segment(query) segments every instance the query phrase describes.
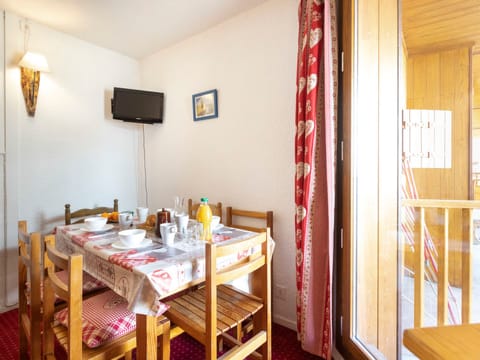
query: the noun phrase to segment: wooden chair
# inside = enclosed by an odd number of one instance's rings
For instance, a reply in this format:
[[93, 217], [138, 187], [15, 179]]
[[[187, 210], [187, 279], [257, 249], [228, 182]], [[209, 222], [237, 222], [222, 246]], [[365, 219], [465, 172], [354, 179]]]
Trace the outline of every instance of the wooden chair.
[[42, 355], [42, 348], [41, 344], [42, 336], [42, 289], [42, 243], [41, 234], [37, 232], [29, 234], [27, 231], [27, 222], [22, 220], [18, 222], [18, 278], [19, 304], [18, 308], [19, 320], [19, 359], [41, 359]]
[[80, 219], [74, 222], [79, 223], [83, 222], [84, 218], [89, 216], [101, 214], [107, 212], [118, 212], [118, 199], [114, 199], [114, 203], [113, 208], [107, 207], [99, 207], [91, 209], [85, 208], [81, 209], [71, 212], [71, 204], [65, 204], [65, 225], [69, 225], [72, 223], [72, 219]]
[[[82, 343], [82, 293], [81, 289], [82, 279], [83, 256], [79, 254], [65, 255], [55, 249], [55, 235], [46, 235], [45, 243], [44, 261], [46, 265], [45, 284], [45, 294], [43, 326], [45, 330], [43, 339], [44, 345], [44, 359], [55, 359], [54, 348], [54, 337], [66, 351], [68, 359], [87, 359], [104, 360], [123, 357], [127, 360], [132, 360], [132, 350], [136, 348], [136, 330], [95, 348], [90, 348]], [[159, 358], [166, 360], [170, 358], [170, 322], [165, 316], [157, 316], [156, 334], [161, 337], [162, 352]], [[59, 298], [66, 302], [68, 310], [68, 327], [63, 326], [54, 320], [54, 302]], [[68, 284], [56, 275], [58, 270], [64, 271], [68, 269]]]
[[[270, 229], [270, 234], [273, 238], [274, 233], [273, 230], [273, 211], [256, 211], [235, 209], [230, 206], [226, 208], [226, 215], [225, 224], [226, 226], [238, 228], [256, 232], [266, 231], [266, 227]], [[259, 219], [261, 223], [256, 222], [255, 224], [253, 223], [254, 219]], [[249, 224], [245, 226], [245, 220]]]
[[[270, 247], [268, 243], [269, 235], [265, 232], [248, 239], [222, 244], [206, 243], [206, 281], [205, 286], [183, 295], [167, 302], [170, 307], [164, 315], [198, 341], [205, 345], [206, 351], [206, 360], [217, 359], [217, 337], [221, 336], [227, 343], [234, 345], [220, 358], [237, 359], [243, 359], [251, 354], [260, 358], [271, 359], [271, 286]], [[255, 325], [253, 336], [244, 343], [226, 333], [251, 315], [254, 319]], [[254, 295], [239, 291], [225, 283], [255, 271]], [[236, 262], [225, 268], [217, 270], [217, 258], [232, 255]], [[251, 248], [259, 245], [261, 249], [250, 256], [242, 259], [237, 259], [236, 254]], [[261, 346], [260, 352], [255, 351]]]
[[[41, 359], [42, 353], [41, 341], [42, 337], [43, 307], [43, 284], [45, 268], [43, 259], [45, 248], [41, 234], [37, 232], [29, 234], [27, 231], [27, 225], [26, 221], [22, 220], [18, 222], [18, 278], [19, 304], [18, 308], [19, 318], [19, 333], [20, 359]], [[85, 297], [91, 296], [98, 293], [104, 289], [100, 284], [92, 284], [90, 281], [87, 288], [81, 289]], [[55, 310], [62, 309], [66, 304], [58, 299], [55, 302]], [[29, 343], [30, 345], [30, 357], [28, 354]], [[62, 279], [67, 278], [64, 275]]]
[[[270, 230], [270, 234], [273, 238], [273, 211], [258, 211], [235, 209], [230, 206], [226, 207], [226, 213], [225, 226], [233, 227], [256, 232], [262, 232], [268, 229]], [[245, 321], [244, 324], [237, 327], [236, 334], [237, 339], [241, 339], [246, 334], [253, 330], [253, 321]]]
[[[54, 237], [46, 236], [46, 251], [45, 262], [47, 266], [47, 271], [44, 283], [44, 324], [45, 328], [44, 335], [44, 353], [45, 359], [55, 359], [54, 348], [54, 341], [55, 337], [66, 351], [69, 359], [110, 359], [127, 354], [126, 358], [131, 358], [131, 352], [136, 346], [136, 335], [134, 330], [121, 337], [106, 343], [96, 348], [89, 348], [82, 343], [82, 271], [83, 255], [77, 254], [67, 256], [57, 251], [54, 246]], [[55, 297], [59, 297], [67, 303], [68, 313], [68, 327], [63, 326], [54, 320], [54, 309]], [[68, 283], [66, 284], [55, 275], [55, 268], [69, 271]]]
[[[191, 219], [195, 219], [196, 217], [196, 213], [200, 205], [200, 203], [193, 203], [193, 202], [192, 198], [188, 199], [188, 214]], [[209, 205], [212, 211], [212, 215], [215, 215], [220, 217], [220, 222], [222, 222], [222, 204], [223, 203], [219, 202], [217, 204], [213, 204], [209, 203]]]

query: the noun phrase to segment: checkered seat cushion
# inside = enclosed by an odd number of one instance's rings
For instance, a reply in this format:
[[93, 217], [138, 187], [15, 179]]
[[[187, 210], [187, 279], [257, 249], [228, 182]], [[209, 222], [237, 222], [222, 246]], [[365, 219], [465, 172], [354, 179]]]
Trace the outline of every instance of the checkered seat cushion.
[[[127, 309], [127, 301], [122, 297], [110, 290], [100, 294], [89, 298], [83, 301], [82, 322], [82, 340], [86, 346], [93, 348], [97, 347], [108, 341], [115, 339], [135, 330], [136, 326], [136, 315]], [[54, 317], [57, 322], [66, 327], [68, 323], [68, 309], [66, 308], [56, 313]]]

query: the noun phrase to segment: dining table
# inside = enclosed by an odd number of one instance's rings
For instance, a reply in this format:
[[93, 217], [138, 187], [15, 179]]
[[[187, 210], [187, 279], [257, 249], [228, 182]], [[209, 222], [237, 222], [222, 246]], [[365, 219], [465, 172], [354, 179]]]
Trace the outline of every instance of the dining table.
[[[170, 245], [164, 245], [154, 232], [149, 231], [140, 245], [131, 248], [124, 245], [120, 240], [118, 233], [122, 228], [117, 224], [108, 224], [99, 231], [90, 231], [80, 224], [57, 226], [56, 237], [56, 248], [66, 254], [81, 253], [84, 257], [84, 271], [103, 283], [128, 301], [129, 307], [136, 315], [137, 350], [136, 359], [157, 359], [157, 336], [156, 331], [157, 317], [167, 309], [161, 300], [205, 281], [205, 245], [203, 241], [178, 238]], [[217, 242], [242, 240], [257, 235], [253, 232], [229, 227], [220, 226], [213, 234], [213, 241]], [[235, 256], [223, 258], [216, 265], [220, 268], [226, 266], [243, 257], [248, 256], [257, 249], [251, 249]]]
[[420, 359], [431, 360], [448, 360], [452, 359], [459, 360], [465, 360], [480, 359], [480, 324], [476, 323], [474, 324], [469, 324], [453, 325], [407, 329], [404, 332], [403, 342], [406, 348]]

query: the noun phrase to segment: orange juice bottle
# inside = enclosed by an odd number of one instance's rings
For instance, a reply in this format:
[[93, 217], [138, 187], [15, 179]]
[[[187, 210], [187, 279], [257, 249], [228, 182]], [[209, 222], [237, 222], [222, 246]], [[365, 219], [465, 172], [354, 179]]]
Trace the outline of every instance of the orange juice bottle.
[[211, 242], [212, 240], [212, 233], [211, 229], [212, 213], [211, 209], [208, 204], [208, 198], [201, 198], [201, 203], [197, 211], [196, 220], [202, 224], [202, 228], [200, 236], [200, 240]]

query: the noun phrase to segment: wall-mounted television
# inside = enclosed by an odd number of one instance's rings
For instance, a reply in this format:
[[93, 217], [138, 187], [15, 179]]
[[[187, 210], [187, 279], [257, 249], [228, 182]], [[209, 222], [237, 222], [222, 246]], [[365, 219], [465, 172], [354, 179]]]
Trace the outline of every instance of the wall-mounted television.
[[122, 120], [127, 122], [146, 123], [150, 124], [163, 122], [163, 111], [164, 93], [149, 91], [114, 87], [112, 103], [112, 114], [114, 119]]

